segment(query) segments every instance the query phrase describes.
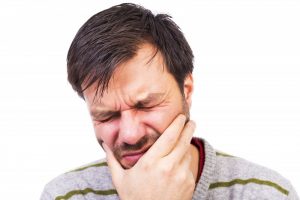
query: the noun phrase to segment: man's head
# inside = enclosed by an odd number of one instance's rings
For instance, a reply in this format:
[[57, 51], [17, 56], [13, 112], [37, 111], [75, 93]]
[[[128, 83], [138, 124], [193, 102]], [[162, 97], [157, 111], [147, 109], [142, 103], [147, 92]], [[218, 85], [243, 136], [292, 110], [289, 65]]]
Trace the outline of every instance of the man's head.
[[133, 166], [144, 152], [152, 145], [179, 113], [183, 113], [188, 116], [191, 103], [191, 96], [193, 88], [193, 83], [191, 74], [193, 69], [193, 54], [179, 27], [172, 21], [168, 15], [159, 14], [155, 16], [148, 10], [133, 4], [122, 4], [110, 8], [99, 13], [90, 18], [79, 30], [70, 47], [67, 60], [68, 64], [68, 79], [75, 91], [86, 101], [92, 117], [97, 138], [100, 143], [104, 142], [113, 152], [124, 168], [129, 168]]

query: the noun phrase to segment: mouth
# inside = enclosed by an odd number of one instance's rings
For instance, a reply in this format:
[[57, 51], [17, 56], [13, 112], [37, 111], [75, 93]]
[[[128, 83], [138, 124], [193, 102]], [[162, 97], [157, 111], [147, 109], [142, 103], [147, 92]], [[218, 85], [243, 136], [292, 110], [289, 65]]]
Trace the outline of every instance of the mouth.
[[121, 159], [122, 159], [122, 165], [123, 163], [124, 167], [129, 168], [133, 166], [148, 150], [151, 147], [148, 147], [138, 151], [133, 152], [129, 152], [124, 154]]

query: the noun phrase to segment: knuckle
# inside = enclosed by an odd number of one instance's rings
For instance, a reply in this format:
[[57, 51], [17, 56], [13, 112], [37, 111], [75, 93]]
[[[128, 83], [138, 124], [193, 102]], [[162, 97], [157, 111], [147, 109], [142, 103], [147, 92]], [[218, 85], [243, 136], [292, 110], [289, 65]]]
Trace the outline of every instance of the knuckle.
[[165, 164], [161, 166], [160, 171], [161, 174], [163, 174], [161, 175], [165, 177], [166, 176], [168, 177], [173, 175], [174, 174], [173, 169], [174, 168], [173, 165], [169, 164]]
[[177, 174], [176, 175], [176, 181], [182, 183], [184, 182], [185, 183], [187, 179], [187, 177], [185, 173], [179, 173]]
[[188, 181], [190, 185], [191, 186], [195, 187], [196, 183], [196, 179], [192, 173], [193, 172], [190, 172], [188, 180], [190, 181]]
[[187, 187], [190, 188], [190, 187], [194, 188], [195, 184], [195, 181], [193, 176], [191, 172], [180, 172], [182, 173], [177, 173], [176, 176], [176, 182], [181, 183]]
[[187, 154], [186, 156], [186, 160], [189, 164], [190, 163], [192, 162], [192, 158], [191, 154]]
[[190, 145], [190, 141], [186, 139], [183, 139], [182, 137], [182, 139], [178, 141], [178, 145], [182, 147], [186, 147]]
[[196, 184], [195, 181], [194, 177], [192, 176], [194, 175], [191, 175], [187, 182], [189, 186], [189, 187], [194, 188]]

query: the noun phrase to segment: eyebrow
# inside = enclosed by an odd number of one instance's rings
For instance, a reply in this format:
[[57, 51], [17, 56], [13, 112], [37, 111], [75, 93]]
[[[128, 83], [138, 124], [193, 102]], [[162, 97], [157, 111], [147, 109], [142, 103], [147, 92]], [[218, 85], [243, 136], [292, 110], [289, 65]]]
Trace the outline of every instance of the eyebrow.
[[109, 117], [116, 114], [117, 112], [118, 114], [118, 111], [102, 110], [100, 111], [91, 111], [91, 116], [96, 119], [99, 118], [104, 118]]
[[[137, 101], [134, 105], [135, 106], [132, 106], [137, 108], [143, 106], [148, 106], [153, 102], [158, 102], [164, 95], [164, 93], [149, 93], [146, 97], [138, 100]], [[121, 111], [115, 110], [92, 110], [90, 113], [93, 118], [104, 118], [109, 117], [116, 114], [120, 112]]]
[[138, 100], [135, 104], [135, 107], [142, 105], [148, 105], [153, 102], [155, 102], [159, 100], [163, 97], [164, 94], [162, 93], [150, 93], [143, 99]]

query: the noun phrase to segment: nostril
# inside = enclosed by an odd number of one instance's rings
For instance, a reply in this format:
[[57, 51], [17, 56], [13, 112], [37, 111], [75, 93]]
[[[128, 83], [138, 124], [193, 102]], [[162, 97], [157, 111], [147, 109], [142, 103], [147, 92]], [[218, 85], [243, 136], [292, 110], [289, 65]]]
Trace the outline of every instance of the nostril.
[[144, 147], [145, 147], [149, 140], [149, 139], [146, 135], [144, 136], [137, 141], [137, 142], [133, 144], [123, 143], [122, 146], [122, 150], [125, 151], [136, 151], [142, 149]]

